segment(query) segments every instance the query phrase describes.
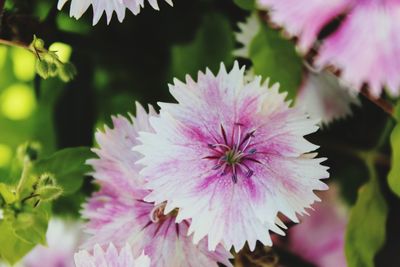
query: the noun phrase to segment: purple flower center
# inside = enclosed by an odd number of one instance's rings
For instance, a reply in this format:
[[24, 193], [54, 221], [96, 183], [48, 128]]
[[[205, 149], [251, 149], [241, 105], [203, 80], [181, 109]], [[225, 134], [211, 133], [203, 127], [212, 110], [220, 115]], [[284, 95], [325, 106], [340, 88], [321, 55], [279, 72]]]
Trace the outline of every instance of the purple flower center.
[[250, 178], [255, 172], [250, 168], [252, 164], [251, 162], [256, 163], [262, 163], [254, 157], [257, 151], [252, 144], [252, 139], [254, 138], [255, 130], [248, 131], [243, 135], [242, 130], [243, 124], [235, 123], [229, 138], [228, 137], [225, 129], [222, 124], [220, 128], [221, 134], [220, 139], [214, 138], [216, 143], [208, 144], [211, 154], [203, 158], [206, 159], [211, 160], [215, 163], [212, 169], [220, 173], [221, 177], [230, 173], [233, 183], [237, 183], [239, 174], [241, 174], [247, 178]]

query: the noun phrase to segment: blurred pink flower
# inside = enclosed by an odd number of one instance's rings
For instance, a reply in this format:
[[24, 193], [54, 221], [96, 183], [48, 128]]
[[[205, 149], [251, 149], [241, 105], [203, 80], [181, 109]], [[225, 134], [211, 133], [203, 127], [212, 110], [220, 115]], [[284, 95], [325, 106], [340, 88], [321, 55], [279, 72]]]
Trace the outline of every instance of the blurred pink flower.
[[48, 230], [46, 236], [48, 245], [47, 247], [40, 245], [36, 246], [23, 260], [23, 266], [28, 267], [74, 267], [73, 256], [82, 238], [82, 234], [80, 233], [81, 225], [74, 222], [70, 222], [59, 219], [52, 219], [49, 223]]
[[296, 97], [296, 106], [303, 107], [312, 118], [321, 119], [322, 125], [327, 125], [333, 121], [339, 119], [344, 118], [352, 114], [351, 105], [359, 105], [361, 104], [355, 92], [351, 92], [346, 86], [341, 85], [338, 79], [332, 74], [326, 71], [318, 73], [309, 72], [305, 77]]
[[[352, 114], [351, 105], [360, 105], [357, 95], [353, 90], [351, 90], [336, 77], [328, 71], [318, 72], [306, 64], [308, 70], [303, 77], [303, 81], [298, 91], [296, 99], [296, 105], [303, 107], [306, 112], [314, 119], [321, 119], [321, 125], [327, 125], [337, 119], [343, 118]], [[235, 33], [236, 40], [242, 47], [234, 51], [234, 55], [240, 57], [250, 59], [250, 46], [252, 41], [259, 31], [262, 25], [259, 16], [255, 12], [247, 18], [245, 22], [238, 23], [239, 32]], [[246, 76], [249, 80], [254, 78], [254, 74], [252, 69], [247, 71]]]
[[[141, 106], [137, 105], [137, 118], [130, 116], [130, 120], [121, 116], [113, 117], [114, 129], [105, 128], [104, 132], [96, 132], [96, 139], [99, 145], [99, 149], [94, 149], [99, 158], [88, 161], [94, 168], [94, 177], [101, 188], [99, 192], [95, 193], [84, 207], [83, 216], [90, 220], [84, 230], [91, 235], [84, 247], [89, 249], [97, 244], [103, 245], [112, 242], [119, 248], [127, 242], [137, 254], [143, 252], [151, 258], [151, 266], [180, 267], [192, 266], [197, 267], [207, 266], [216, 267], [218, 261], [230, 267], [229, 259], [231, 255], [220, 244], [215, 252], [208, 252], [206, 240], [197, 245], [193, 244], [192, 237], [188, 236], [188, 228], [191, 221], [185, 220], [176, 224], [176, 211], [164, 212], [164, 203], [155, 205], [151, 202], [147, 202], [143, 199], [150, 191], [144, 188], [145, 178], [138, 173], [142, 167], [135, 162], [141, 158], [140, 154], [131, 150], [133, 146], [139, 144], [137, 140], [138, 131], [153, 131], [148, 121], [149, 116]], [[150, 107], [150, 115], [156, 115], [155, 111]], [[135, 253], [134, 257], [140, 256]]]
[[111, 242], [105, 252], [99, 245], [95, 245], [92, 255], [87, 250], [82, 250], [74, 255], [76, 267], [150, 267], [150, 258], [142, 254], [138, 258], [134, 259], [131, 247], [127, 244], [123, 247], [119, 253], [114, 245]]
[[285, 101], [285, 94], [279, 94], [277, 85], [270, 88], [261, 85], [261, 77], [256, 77], [252, 82], [246, 82], [244, 76], [244, 68], [240, 69], [237, 62], [229, 74], [222, 63], [218, 75], [214, 76], [208, 69], [205, 74], [199, 72], [197, 83], [188, 76], [185, 83], [176, 80], [169, 90], [179, 104], [160, 103], [161, 109], [160, 116], [151, 118], [151, 123], [156, 133], [142, 132], [139, 139], [144, 143], [134, 148], [145, 156], [137, 162], [145, 165], [142, 174], [149, 178], [147, 185], [152, 191], [146, 199], [157, 204], [167, 202], [165, 209], [167, 213], [179, 207], [177, 221], [191, 219], [189, 233], [194, 232], [194, 241], [198, 242], [208, 235], [208, 246], [211, 251], [222, 241], [228, 250], [233, 245], [236, 251], [240, 250], [247, 240], [252, 251], [258, 239], [265, 245], [272, 245], [268, 230], [285, 234], [276, 224], [277, 213], [281, 212], [294, 221], [298, 221], [296, 213], [300, 213], [318, 199], [312, 190], [326, 190], [327, 186], [319, 180], [329, 176], [326, 167], [319, 164], [326, 159], [303, 155], [318, 148], [302, 137], [318, 130], [316, 124], [297, 108], [290, 108]]
[[345, 205], [340, 201], [336, 186], [331, 185], [329, 191], [318, 194], [323, 201], [312, 207], [316, 210], [310, 212], [310, 216], [301, 218], [301, 223], [292, 227], [288, 232], [289, 242], [289, 249], [294, 253], [300, 256], [319, 267], [347, 267], [344, 251], [344, 245], [345, 231], [347, 223], [347, 214]]
[[[145, 2], [150, 4], [154, 9], [159, 10], [158, 0], [71, 0], [70, 16], [79, 19], [86, 11], [91, 4], [93, 8], [93, 25], [97, 24], [104, 12], [106, 13], [107, 23], [110, 23], [112, 17], [114, 12], [116, 13], [119, 21], [122, 22], [125, 16], [125, 12], [127, 8], [135, 15], [139, 14], [142, 7], [144, 7]], [[58, 9], [61, 10], [65, 3], [69, 0], [58, 0]], [[169, 5], [173, 6], [172, 0], [165, 0]]]
[[258, 0], [260, 8], [269, 8], [272, 21], [284, 27], [288, 34], [299, 37], [299, 47], [301, 51], [306, 52], [317, 42], [318, 35], [325, 26], [340, 15], [346, 15], [336, 30], [322, 41], [315, 63], [318, 67], [333, 65], [340, 69], [342, 78], [353, 88], [359, 91], [364, 83], [368, 84], [371, 92], [375, 97], [379, 97], [383, 87], [386, 87], [389, 93], [397, 97], [400, 93], [400, 63], [398, 59], [400, 55], [400, 2], [396, 0], [310, 0], [306, 1], [296, 0]]

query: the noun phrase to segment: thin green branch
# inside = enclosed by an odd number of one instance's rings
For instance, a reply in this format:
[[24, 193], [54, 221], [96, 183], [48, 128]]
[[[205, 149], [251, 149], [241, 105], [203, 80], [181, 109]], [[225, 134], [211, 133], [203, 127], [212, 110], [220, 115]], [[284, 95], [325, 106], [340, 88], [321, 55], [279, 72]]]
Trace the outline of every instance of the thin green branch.
[[21, 42], [16, 41], [12, 41], [3, 39], [0, 39], [0, 44], [3, 45], [9, 46], [12, 47], [17, 47], [29, 50], [29, 51], [33, 52], [29, 46], [30, 45], [25, 44]]

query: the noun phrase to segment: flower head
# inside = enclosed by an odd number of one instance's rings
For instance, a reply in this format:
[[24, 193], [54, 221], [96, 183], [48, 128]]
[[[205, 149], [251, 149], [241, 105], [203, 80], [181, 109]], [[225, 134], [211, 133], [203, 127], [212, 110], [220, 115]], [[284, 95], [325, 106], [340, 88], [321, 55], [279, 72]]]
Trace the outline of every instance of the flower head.
[[[165, 213], [165, 203], [158, 203], [148, 202], [143, 199], [151, 192], [144, 188], [145, 178], [138, 174], [142, 167], [135, 162], [141, 158], [140, 154], [131, 150], [133, 146], [138, 145], [138, 131], [153, 131], [148, 120], [149, 116], [141, 106], [137, 104], [137, 113], [136, 118], [130, 117], [133, 123], [128, 119], [121, 116], [113, 118], [114, 129], [106, 128], [104, 132], [97, 132], [96, 139], [100, 148], [94, 150], [100, 158], [88, 161], [94, 168], [93, 175], [101, 187], [100, 191], [94, 194], [84, 208], [83, 214], [89, 221], [85, 229], [91, 236], [84, 246], [90, 248], [97, 244], [104, 245], [111, 241], [119, 247], [127, 243], [133, 248], [134, 254], [142, 251], [152, 259], [151, 267], [163, 266], [170, 267], [203, 266], [217, 267], [217, 261], [230, 266], [229, 260], [230, 254], [220, 245], [215, 252], [208, 251], [206, 240], [197, 245], [193, 244], [192, 237], [188, 236], [189, 219], [176, 224], [176, 210]], [[156, 116], [155, 112], [150, 106], [150, 114]]]
[[395, 96], [400, 95], [400, 62], [396, 59], [400, 51], [400, 20], [398, 19], [400, 11], [400, 2], [389, 0], [334, 0], [330, 1], [316, 0], [299, 1], [295, 0], [258, 0], [259, 6], [263, 8], [269, 8], [272, 21], [283, 26], [288, 33], [299, 38], [299, 47], [305, 53], [316, 43], [320, 33], [323, 29], [337, 18], [344, 15], [343, 20], [336, 22], [340, 25], [332, 33], [322, 40], [315, 63], [319, 67], [324, 67], [332, 65], [340, 69], [342, 78], [353, 87], [358, 90], [366, 83], [369, 87], [371, 93], [378, 98], [385, 85], [390, 93]]
[[74, 251], [78, 248], [78, 244], [81, 240], [81, 235], [80, 231], [81, 225], [75, 222], [69, 222], [57, 219], [50, 220], [46, 237], [48, 245], [47, 247], [40, 245], [36, 246], [23, 260], [23, 265], [29, 267], [52, 267], [56, 266], [69, 267], [74, 267], [73, 259]]
[[339, 79], [332, 74], [326, 71], [318, 73], [309, 72], [305, 78], [298, 92], [296, 99], [296, 105], [303, 107], [309, 113], [312, 118], [321, 118], [322, 124], [326, 125], [337, 119], [344, 118], [352, 114], [351, 105], [360, 105], [360, 102], [356, 94], [345, 86], [339, 83]]
[[93, 254], [90, 254], [87, 250], [82, 250], [74, 255], [76, 267], [89, 267], [94, 266], [99, 267], [103, 266], [112, 267], [150, 267], [150, 258], [143, 254], [142, 254], [135, 260], [132, 252], [132, 248], [127, 244], [123, 247], [119, 253], [115, 246], [111, 242], [105, 252], [99, 245], [95, 245]]
[[[112, 17], [114, 12], [116, 13], [119, 21], [122, 22], [125, 16], [125, 12], [127, 8], [135, 15], [139, 14], [141, 9], [147, 1], [145, 0], [71, 0], [70, 16], [79, 19], [86, 11], [92, 4], [94, 14], [93, 19], [93, 25], [97, 24], [104, 12], [106, 13], [107, 23], [110, 23]], [[158, 0], [148, 0], [149, 4], [155, 9], [159, 11]], [[65, 3], [69, 0], [58, 0], [58, 9], [61, 10]], [[173, 6], [172, 0], [165, 0], [169, 5]]]
[[283, 234], [282, 230], [276, 225], [278, 211], [282, 213], [294, 221], [298, 222], [296, 213], [301, 213], [317, 199], [312, 190], [324, 190], [328, 187], [319, 180], [328, 177], [327, 168], [319, 164], [325, 159], [317, 159], [304, 154], [318, 148], [302, 137], [317, 130], [316, 121], [311, 120], [297, 108], [291, 108], [285, 101], [285, 94], [279, 94], [277, 84], [271, 88], [261, 85], [261, 77], [257, 77], [250, 83], [244, 81], [244, 69], [235, 64], [233, 70], [227, 74], [223, 63], [218, 75], [214, 76], [208, 69], [205, 74], [199, 73], [197, 83], [188, 76], [185, 83], [176, 80], [169, 90], [179, 103], [175, 104], [160, 103], [161, 108], [160, 116], [151, 118], [154, 133], [140, 133], [140, 139], [143, 144], [133, 148], [145, 155], [138, 163], [145, 165], [142, 174], [149, 178], [147, 187], [153, 191], [145, 198], [158, 204], [167, 201], [165, 209], [166, 213], [179, 208], [177, 221], [191, 219], [189, 233], [194, 232], [194, 241], [198, 242], [208, 235], [208, 246], [212, 251], [222, 241], [227, 248], [234, 246], [238, 252], [247, 240], [250, 248], [254, 249], [257, 239], [267, 245], [272, 245], [268, 230]]
[[314, 206], [314, 211], [311, 212], [311, 216], [301, 218], [301, 224], [295, 226], [290, 229], [288, 234], [289, 236], [288, 249], [317, 266], [330, 267], [347, 267], [346, 260], [344, 253], [345, 240], [345, 232], [347, 223], [346, 208], [339, 198], [338, 189], [336, 185], [331, 185], [329, 191], [324, 192], [320, 195], [323, 201]]

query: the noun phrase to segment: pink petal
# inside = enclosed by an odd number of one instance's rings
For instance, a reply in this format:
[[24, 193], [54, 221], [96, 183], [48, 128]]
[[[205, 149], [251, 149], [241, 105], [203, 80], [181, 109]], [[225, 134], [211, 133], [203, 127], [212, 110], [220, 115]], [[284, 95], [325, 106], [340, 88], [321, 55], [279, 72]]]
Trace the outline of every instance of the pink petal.
[[398, 96], [400, 87], [400, 63], [398, 59], [400, 56], [400, 23], [399, 19], [400, 11], [400, 4], [395, 1], [385, 1], [379, 2], [367, 0], [369, 1], [358, 1], [356, 6], [352, 10], [338, 30], [324, 41], [317, 59], [316, 64], [320, 66], [333, 64], [342, 70], [342, 78], [353, 87], [359, 89], [366, 82], [370, 87], [370, 92], [378, 98], [381, 93], [383, 86], [387, 86], [390, 93], [394, 96]]
[[343, 118], [352, 114], [351, 105], [360, 105], [360, 101], [354, 92], [352, 93], [348, 87], [340, 84], [339, 80], [334, 75], [325, 71], [320, 73], [309, 73], [305, 78], [296, 98], [296, 106], [303, 108], [309, 113], [312, 118], [321, 119], [322, 124], [326, 125], [337, 119]]
[[351, 5], [352, 0], [332, 0], [328, 1], [324, 0], [309, 0], [305, 1], [295, 0], [258, 0], [259, 7], [269, 9], [269, 13], [273, 22], [284, 27], [285, 29], [290, 35], [299, 37], [299, 47], [302, 52], [307, 52], [313, 45], [316, 40], [319, 33], [329, 22], [337, 16], [345, 12], [347, 8]]

